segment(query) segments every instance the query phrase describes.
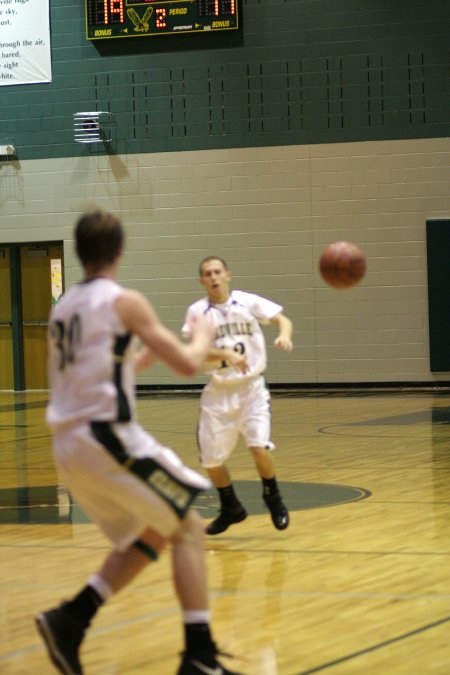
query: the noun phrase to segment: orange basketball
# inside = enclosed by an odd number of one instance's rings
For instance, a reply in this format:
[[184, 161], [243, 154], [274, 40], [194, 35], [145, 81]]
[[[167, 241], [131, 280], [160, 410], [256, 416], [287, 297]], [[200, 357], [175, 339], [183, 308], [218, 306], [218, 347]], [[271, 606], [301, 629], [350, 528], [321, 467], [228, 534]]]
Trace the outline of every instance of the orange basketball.
[[366, 259], [363, 253], [359, 247], [352, 243], [341, 241], [329, 244], [324, 250], [320, 258], [319, 265], [321, 275], [325, 282], [331, 286], [338, 289], [347, 289], [352, 287], [358, 283], [363, 277], [366, 271]]

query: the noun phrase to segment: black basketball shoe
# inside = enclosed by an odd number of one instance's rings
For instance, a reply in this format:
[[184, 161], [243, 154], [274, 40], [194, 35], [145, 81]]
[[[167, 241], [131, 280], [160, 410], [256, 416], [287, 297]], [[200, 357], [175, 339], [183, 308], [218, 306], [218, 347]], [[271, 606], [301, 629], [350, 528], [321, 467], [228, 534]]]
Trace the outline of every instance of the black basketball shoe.
[[[182, 653], [182, 661], [176, 675], [242, 675], [242, 674], [229, 670], [218, 661], [216, 657], [221, 654], [214, 646], [214, 651], [202, 653], [194, 655], [186, 652]], [[226, 654], [222, 654], [222, 656], [230, 656]]]
[[289, 514], [287, 509], [283, 502], [280, 494], [274, 494], [276, 495], [264, 496], [263, 498], [265, 503], [271, 514], [272, 521], [276, 529], [283, 530], [287, 528], [289, 524]]
[[234, 508], [223, 508], [221, 509], [218, 517], [205, 528], [205, 532], [210, 535], [215, 535], [225, 531], [233, 524], [241, 522], [247, 517], [247, 512], [241, 505]]
[[64, 602], [60, 607], [43, 612], [38, 614], [35, 618], [37, 628], [45, 643], [50, 658], [58, 670], [65, 675], [83, 675], [83, 670], [79, 658], [79, 649], [85, 633], [85, 629], [64, 609]]

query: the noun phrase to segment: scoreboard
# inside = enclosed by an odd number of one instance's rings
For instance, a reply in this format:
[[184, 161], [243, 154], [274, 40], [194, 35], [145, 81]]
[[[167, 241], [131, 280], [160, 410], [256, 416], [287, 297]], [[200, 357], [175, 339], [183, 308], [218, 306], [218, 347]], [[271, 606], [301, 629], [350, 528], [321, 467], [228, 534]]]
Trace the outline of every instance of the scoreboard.
[[159, 35], [235, 30], [239, 28], [238, 5], [239, 0], [86, 0], [86, 36], [87, 40], [140, 37]]

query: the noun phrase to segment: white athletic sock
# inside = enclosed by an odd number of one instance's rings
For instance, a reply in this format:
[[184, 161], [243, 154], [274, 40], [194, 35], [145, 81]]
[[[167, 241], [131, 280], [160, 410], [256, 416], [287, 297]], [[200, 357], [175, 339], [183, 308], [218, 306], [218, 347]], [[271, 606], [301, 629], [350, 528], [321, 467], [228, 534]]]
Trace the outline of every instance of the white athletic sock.
[[87, 585], [91, 586], [98, 594], [103, 600], [103, 601], [107, 601], [109, 597], [113, 594], [113, 591], [104, 579], [97, 574], [93, 574], [87, 581]]
[[210, 610], [184, 610], [183, 613], [183, 620], [185, 624], [204, 623], [209, 624], [211, 620], [211, 614]]

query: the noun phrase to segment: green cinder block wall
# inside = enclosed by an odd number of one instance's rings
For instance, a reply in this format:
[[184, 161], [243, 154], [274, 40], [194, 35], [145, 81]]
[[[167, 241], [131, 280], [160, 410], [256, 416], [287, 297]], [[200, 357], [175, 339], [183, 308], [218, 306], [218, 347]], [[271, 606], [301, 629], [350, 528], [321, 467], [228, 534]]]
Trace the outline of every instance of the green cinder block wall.
[[114, 122], [114, 153], [138, 153], [237, 147], [447, 136], [449, 128], [448, 29], [450, 22], [450, 4], [445, 0], [405, 0], [401, 2], [354, 0], [242, 0], [242, 30], [202, 35], [173, 35], [89, 42], [85, 38], [84, 1], [50, 0], [53, 78], [50, 84], [0, 87], [0, 112], [1, 134], [14, 137], [21, 159], [82, 155], [85, 151], [73, 142], [73, 112], [102, 109], [112, 113]]

